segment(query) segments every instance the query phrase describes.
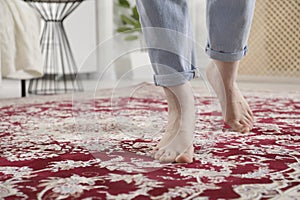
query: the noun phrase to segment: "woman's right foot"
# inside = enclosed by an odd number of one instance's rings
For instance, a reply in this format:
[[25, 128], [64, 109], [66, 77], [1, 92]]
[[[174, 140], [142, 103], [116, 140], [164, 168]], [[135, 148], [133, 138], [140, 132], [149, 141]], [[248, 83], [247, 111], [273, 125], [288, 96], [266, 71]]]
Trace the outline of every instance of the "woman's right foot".
[[183, 85], [166, 88], [164, 88], [166, 96], [168, 103], [168, 125], [165, 133], [160, 141], [152, 153], [154, 158], [162, 162], [169, 162], [188, 163], [192, 162], [194, 150], [193, 145], [193, 135], [195, 124], [195, 114], [194, 99], [193, 95], [192, 90], [189, 83]]
[[250, 131], [253, 127], [253, 120], [254, 122], [253, 114], [247, 102], [241, 93], [235, 81], [237, 74], [238, 63], [226, 63], [215, 61], [208, 66], [206, 71], [207, 77], [209, 82], [213, 88], [219, 100], [222, 110], [223, 117], [226, 124], [227, 124], [235, 131], [244, 133]]

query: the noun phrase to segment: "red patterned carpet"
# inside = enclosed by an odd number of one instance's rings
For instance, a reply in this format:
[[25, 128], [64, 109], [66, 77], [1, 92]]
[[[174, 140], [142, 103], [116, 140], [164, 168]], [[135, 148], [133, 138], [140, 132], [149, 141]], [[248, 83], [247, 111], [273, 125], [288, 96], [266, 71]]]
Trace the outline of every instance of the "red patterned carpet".
[[233, 199], [300, 199], [300, 95], [295, 93], [274, 94], [265, 92], [245, 93], [256, 116], [255, 127], [251, 133], [244, 134], [234, 133], [222, 126], [214, 98], [203, 94], [201, 89], [195, 89], [198, 119], [195, 134], [195, 144], [196, 152], [194, 162], [190, 164], [165, 164], [154, 161], [146, 155], [148, 150], [159, 138], [164, 129], [167, 105], [160, 90], [148, 84], [143, 84], [125, 91], [131, 91], [130, 96], [125, 95], [112, 98], [110, 90], [100, 91], [94, 96], [83, 93], [74, 97], [74, 106], [71, 96], [35, 97], [19, 100], [0, 101], [1, 106], [0, 111], [0, 199], [115, 199]]

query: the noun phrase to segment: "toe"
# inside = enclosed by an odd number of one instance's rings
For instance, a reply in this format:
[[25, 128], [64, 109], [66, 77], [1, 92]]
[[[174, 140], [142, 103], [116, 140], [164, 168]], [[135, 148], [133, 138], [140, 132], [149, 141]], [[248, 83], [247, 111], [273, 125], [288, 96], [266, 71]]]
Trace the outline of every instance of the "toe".
[[250, 108], [248, 106], [248, 109], [246, 113], [245, 112], [245, 116], [246, 120], [245, 118], [246, 122], [249, 124], [249, 129], [252, 130], [253, 129], [254, 119], [253, 114]]
[[238, 121], [230, 121], [226, 123], [233, 129], [233, 130], [238, 132], [242, 132], [244, 128], [244, 125], [242, 124]]
[[159, 160], [162, 155], [164, 154], [165, 150], [159, 150], [155, 153], [154, 158], [154, 159]]
[[175, 161], [178, 163], [189, 163], [193, 162], [194, 147], [192, 146], [190, 147], [184, 152], [176, 157]]
[[252, 126], [248, 123], [250, 122], [247, 122], [246, 118], [245, 120], [241, 120], [240, 123], [240, 124], [244, 125], [243, 126], [242, 130], [240, 130], [241, 133], [245, 133], [250, 132], [250, 127]]
[[248, 113], [246, 113], [245, 115], [245, 119], [246, 117], [252, 124], [253, 122], [253, 117]]
[[175, 152], [170, 152], [168, 151], [164, 153], [159, 159], [159, 161], [164, 162], [170, 163], [175, 162], [176, 156], [177, 156]]
[[242, 124], [246, 126], [250, 129], [252, 129], [253, 125], [253, 122], [246, 117], [241, 121], [241, 125]]
[[254, 115], [251, 109], [249, 108], [248, 107], [247, 113], [250, 117], [252, 120], [253, 122], [254, 120]]

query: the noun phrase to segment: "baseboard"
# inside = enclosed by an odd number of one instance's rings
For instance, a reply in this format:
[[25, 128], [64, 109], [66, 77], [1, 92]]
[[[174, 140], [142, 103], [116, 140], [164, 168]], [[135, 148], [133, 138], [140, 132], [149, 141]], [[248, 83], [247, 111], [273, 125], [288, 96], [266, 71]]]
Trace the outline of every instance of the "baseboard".
[[256, 82], [274, 83], [285, 83], [300, 84], [300, 78], [294, 77], [283, 77], [265, 76], [253, 76], [239, 75], [238, 80], [239, 81]]

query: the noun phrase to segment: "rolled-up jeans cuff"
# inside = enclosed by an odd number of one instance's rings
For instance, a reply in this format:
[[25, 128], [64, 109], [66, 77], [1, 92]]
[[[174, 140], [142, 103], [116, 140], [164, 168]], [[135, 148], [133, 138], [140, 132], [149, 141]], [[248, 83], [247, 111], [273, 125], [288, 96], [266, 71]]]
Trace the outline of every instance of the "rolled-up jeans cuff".
[[196, 69], [190, 71], [184, 72], [175, 72], [170, 74], [160, 75], [154, 75], [154, 82], [156, 86], [170, 87], [184, 84], [194, 78], [198, 77], [197, 70], [197, 68], [194, 68]]
[[247, 54], [248, 50], [247, 46], [241, 51], [237, 52], [233, 52], [233, 53], [228, 52], [216, 51], [212, 49], [208, 46], [206, 48], [206, 52], [211, 59], [217, 60], [225, 62], [233, 62], [241, 60]]

